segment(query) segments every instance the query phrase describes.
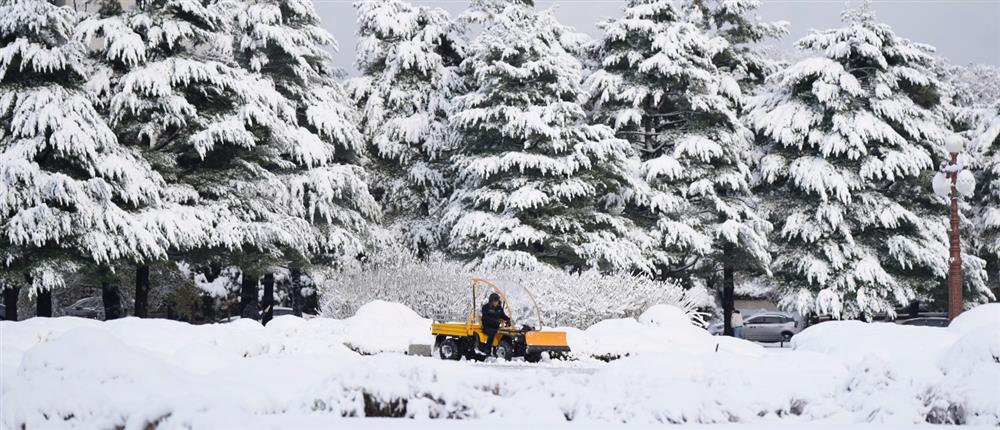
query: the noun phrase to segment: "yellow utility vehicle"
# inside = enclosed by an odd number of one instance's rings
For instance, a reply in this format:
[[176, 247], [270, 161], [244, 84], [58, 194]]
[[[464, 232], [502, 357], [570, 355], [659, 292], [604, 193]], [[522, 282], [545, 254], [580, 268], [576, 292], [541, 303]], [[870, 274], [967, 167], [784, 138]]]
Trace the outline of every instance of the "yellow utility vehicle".
[[538, 362], [544, 352], [562, 354], [570, 351], [564, 331], [541, 331], [542, 322], [538, 308], [533, 296], [525, 289], [532, 302], [535, 314], [538, 321], [538, 329], [525, 325], [518, 327], [514, 322], [514, 318], [504, 292], [491, 282], [474, 276], [472, 280], [471, 306], [465, 322], [433, 322], [430, 330], [435, 337], [435, 348], [443, 360], [458, 360], [462, 357], [475, 360], [482, 359], [485, 355], [477, 351], [480, 344], [485, 344], [488, 337], [482, 329], [479, 307], [482, 303], [477, 300], [477, 291], [481, 289], [487, 293], [494, 292], [499, 295], [505, 312], [511, 318], [510, 325], [500, 327], [494, 341], [497, 357], [504, 360], [522, 356], [529, 362]]

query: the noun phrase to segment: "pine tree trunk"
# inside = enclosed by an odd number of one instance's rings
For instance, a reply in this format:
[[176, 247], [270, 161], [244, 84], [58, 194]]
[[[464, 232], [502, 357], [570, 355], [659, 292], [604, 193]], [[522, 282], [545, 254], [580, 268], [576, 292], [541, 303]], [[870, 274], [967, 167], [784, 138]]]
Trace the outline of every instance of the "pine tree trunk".
[[202, 311], [204, 315], [205, 322], [210, 323], [216, 321], [216, 316], [215, 301], [214, 297], [208, 294], [203, 294], [201, 298], [202, 302]]
[[290, 269], [290, 297], [293, 314], [300, 317], [302, 316], [303, 300], [301, 292], [301, 270], [295, 266]]
[[913, 300], [909, 305], [907, 309], [908, 316], [911, 318], [915, 318], [919, 316], [919, 312], [920, 302], [919, 300]]
[[102, 298], [104, 306], [104, 317], [105, 321], [121, 318], [125, 316], [120, 289], [118, 283], [106, 282], [101, 282], [102, 292]]
[[732, 324], [732, 316], [734, 308], [734, 270], [730, 262], [726, 261], [723, 266], [723, 283], [722, 304], [724, 316], [724, 330], [723, 334], [727, 336], [731, 336], [735, 333]]
[[150, 288], [149, 275], [149, 266], [145, 265], [139, 265], [136, 267], [135, 284], [135, 298], [134, 313], [136, 317], [143, 318], [148, 318], [148, 297]]
[[240, 299], [240, 317], [259, 320], [260, 316], [258, 308], [258, 278], [250, 273], [244, 272], [242, 276]]
[[20, 287], [8, 287], [3, 289], [3, 298], [5, 309], [4, 319], [10, 321], [18, 321], [18, 302], [20, 291]]
[[641, 127], [643, 134], [643, 142], [645, 152], [644, 159], [649, 158], [653, 152], [653, 140], [651, 135], [652, 131], [652, 118], [648, 116], [642, 119], [642, 127]]
[[53, 313], [53, 303], [51, 290], [46, 290], [44, 291], [40, 291], [36, 296], [36, 316], [41, 317], [52, 317]]
[[304, 296], [304, 302], [302, 312], [313, 315], [318, 315], [319, 313], [318, 295], [315, 288], [310, 288], [308, 295]]
[[263, 296], [263, 301], [262, 305], [263, 311], [262, 318], [262, 322], [265, 326], [273, 317], [274, 297], [274, 277], [272, 273], [268, 273], [264, 275], [262, 282], [264, 287]]

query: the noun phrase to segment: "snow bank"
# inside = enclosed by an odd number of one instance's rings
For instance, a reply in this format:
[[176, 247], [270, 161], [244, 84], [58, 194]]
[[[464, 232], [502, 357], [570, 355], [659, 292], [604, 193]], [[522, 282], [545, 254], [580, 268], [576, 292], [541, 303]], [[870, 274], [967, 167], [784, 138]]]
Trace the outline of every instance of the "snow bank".
[[844, 402], [873, 410], [869, 411], [872, 421], [897, 423], [915, 421], [918, 412], [929, 422], [946, 423], [1000, 424], [1000, 312], [1000, 303], [980, 306], [965, 312], [953, 321], [948, 328], [907, 326], [890, 323], [866, 323], [855, 321], [827, 322], [810, 327], [794, 337], [792, 343], [794, 350], [815, 352], [836, 358], [851, 370], [846, 384]]
[[794, 349], [818, 352], [834, 356], [850, 366], [868, 360], [878, 360], [894, 363], [904, 363], [903, 371], [915, 374], [909, 376], [925, 378], [937, 371], [935, 363], [931, 360], [924, 360], [928, 356], [939, 356], [957, 340], [957, 336], [947, 330], [935, 327], [907, 326], [891, 323], [866, 323], [858, 321], [831, 321], [812, 326], [793, 337], [792, 344]]
[[568, 340], [572, 353], [576, 357], [592, 357], [606, 360], [648, 353], [666, 353], [679, 350], [694, 353], [705, 353], [717, 350], [748, 355], [763, 355], [763, 348], [751, 342], [730, 337], [712, 336], [704, 329], [694, 325], [689, 314], [682, 309], [671, 305], [658, 304], [651, 307], [637, 318], [628, 318], [604, 320], [582, 331], [570, 328], [559, 328], [568, 332]]
[[949, 324], [948, 331], [959, 335], [963, 335], [973, 330], [976, 330], [982, 327], [989, 327], [1000, 328], [1000, 303], [989, 303], [974, 308], [961, 314]]
[[960, 338], [943, 353], [937, 363], [945, 377], [946, 389], [940, 391], [947, 392], [957, 391], [963, 394], [959, 398], [964, 406], [966, 414], [974, 416], [974, 421], [987, 423], [1000, 422], [1000, 303], [992, 303], [977, 307], [962, 314], [949, 325], [947, 330]]
[[433, 338], [430, 334], [431, 320], [422, 317], [405, 305], [376, 300], [362, 306], [357, 310], [354, 316], [340, 321], [338, 334], [344, 337], [347, 346], [356, 351], [365, 354], [372, 354], [382, 352], [407, 352], [409, 344], [433, 344]]
[[573, 423], [797, 423], [817, 421], [845, 425], [863, 422], [897, 425], [931, 422], [999, 425], [997, 382], [1000, 377], [1000, 346], [993, 306], [977, 308], [956, 321], [953, 329], [922, 329], [888, 324], [824, 323], [806, 330], [794, 340], [796, 350], [770, 350], [739, 340], [711, 336], [691, 324], [678, 309], [658, 305], [635, 319], [609, 320], [569, 333], [572, 346], [593, 353], [624, 352], [629, 356], [609, 363], [482, 364], [391, 354], [361, 355], [376, 351], [399, 351], [403, 344], [427, 334], [426, 321], [402, 305], [375, 301], [345, 320], [278, 317], [265, 328], [252, 321], [200, 326], [161, 320], [122, 319], [105, 323], [73, 318], [38, 319], [1, 323], [0, 428], [199, 428], [209, 414], [219, 422], [284, 422], [277, 417], [386, 417], [486, 419], [506, 422], [531, 416], [533, 425]]

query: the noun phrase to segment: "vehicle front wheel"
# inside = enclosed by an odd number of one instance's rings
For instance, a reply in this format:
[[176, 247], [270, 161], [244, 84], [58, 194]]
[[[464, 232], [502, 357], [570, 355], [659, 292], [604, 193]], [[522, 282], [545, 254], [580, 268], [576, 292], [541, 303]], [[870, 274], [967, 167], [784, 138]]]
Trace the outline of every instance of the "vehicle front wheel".
[[439, 346], [439, 355], [441, 359], [448, 360], [459, 360], [461, 356], [461, 352], [457, 342], [453, 338], [449, 338], [442, 341]]
[[507, 340], [502, 340], [497, 347], [495, 354], [497, 358], [507, 361], [511, 360], [512, 356], [512, 344]]
[[782, 342], [788, 342], [792, 339], [793, 335], [793, 333], [789, 332], [783, 332], [781, 336], [782, 338]]

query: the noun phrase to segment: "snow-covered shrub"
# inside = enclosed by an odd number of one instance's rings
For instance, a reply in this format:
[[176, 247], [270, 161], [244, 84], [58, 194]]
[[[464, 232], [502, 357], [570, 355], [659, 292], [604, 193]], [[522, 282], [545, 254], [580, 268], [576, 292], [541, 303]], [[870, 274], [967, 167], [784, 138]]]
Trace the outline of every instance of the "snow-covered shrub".
[[[540, 315], [545, 326], [564, 326], [587, 327], [603, 319], [638, 316], [654, 304], [673, 304], [694, 314], [694, 308], [712, 305], [704, 300], [708, 295], [699, 290], [684, 291], [675, 281], [664, 282], [624, 273], [605, 275], [592, 271], [569, 273], [554, 269], [531, 269], [517, 268], [477, 270], [435, 254], [424, 262], [401, 250], [390, 250], [377, 255], [368, 266], [342, 271], [330, 271], [317, 281], [324, 300], [322, 315], [341, 318], [352, 315], [361, 306], [374, 300], [383, 300], [405, 304], [423, 316], [437, 320], [465, 321], [471, 303], [471, 278], [477, 276], [492, 281], [505, 293], [511, 306], [515, 322], [536, 326], [537, 322], [532, 307], [532, 299], [523, 290], [528, 289], [538, 303]], [[476, 297], [476, 306], [481, 305], [485, 297]]]

